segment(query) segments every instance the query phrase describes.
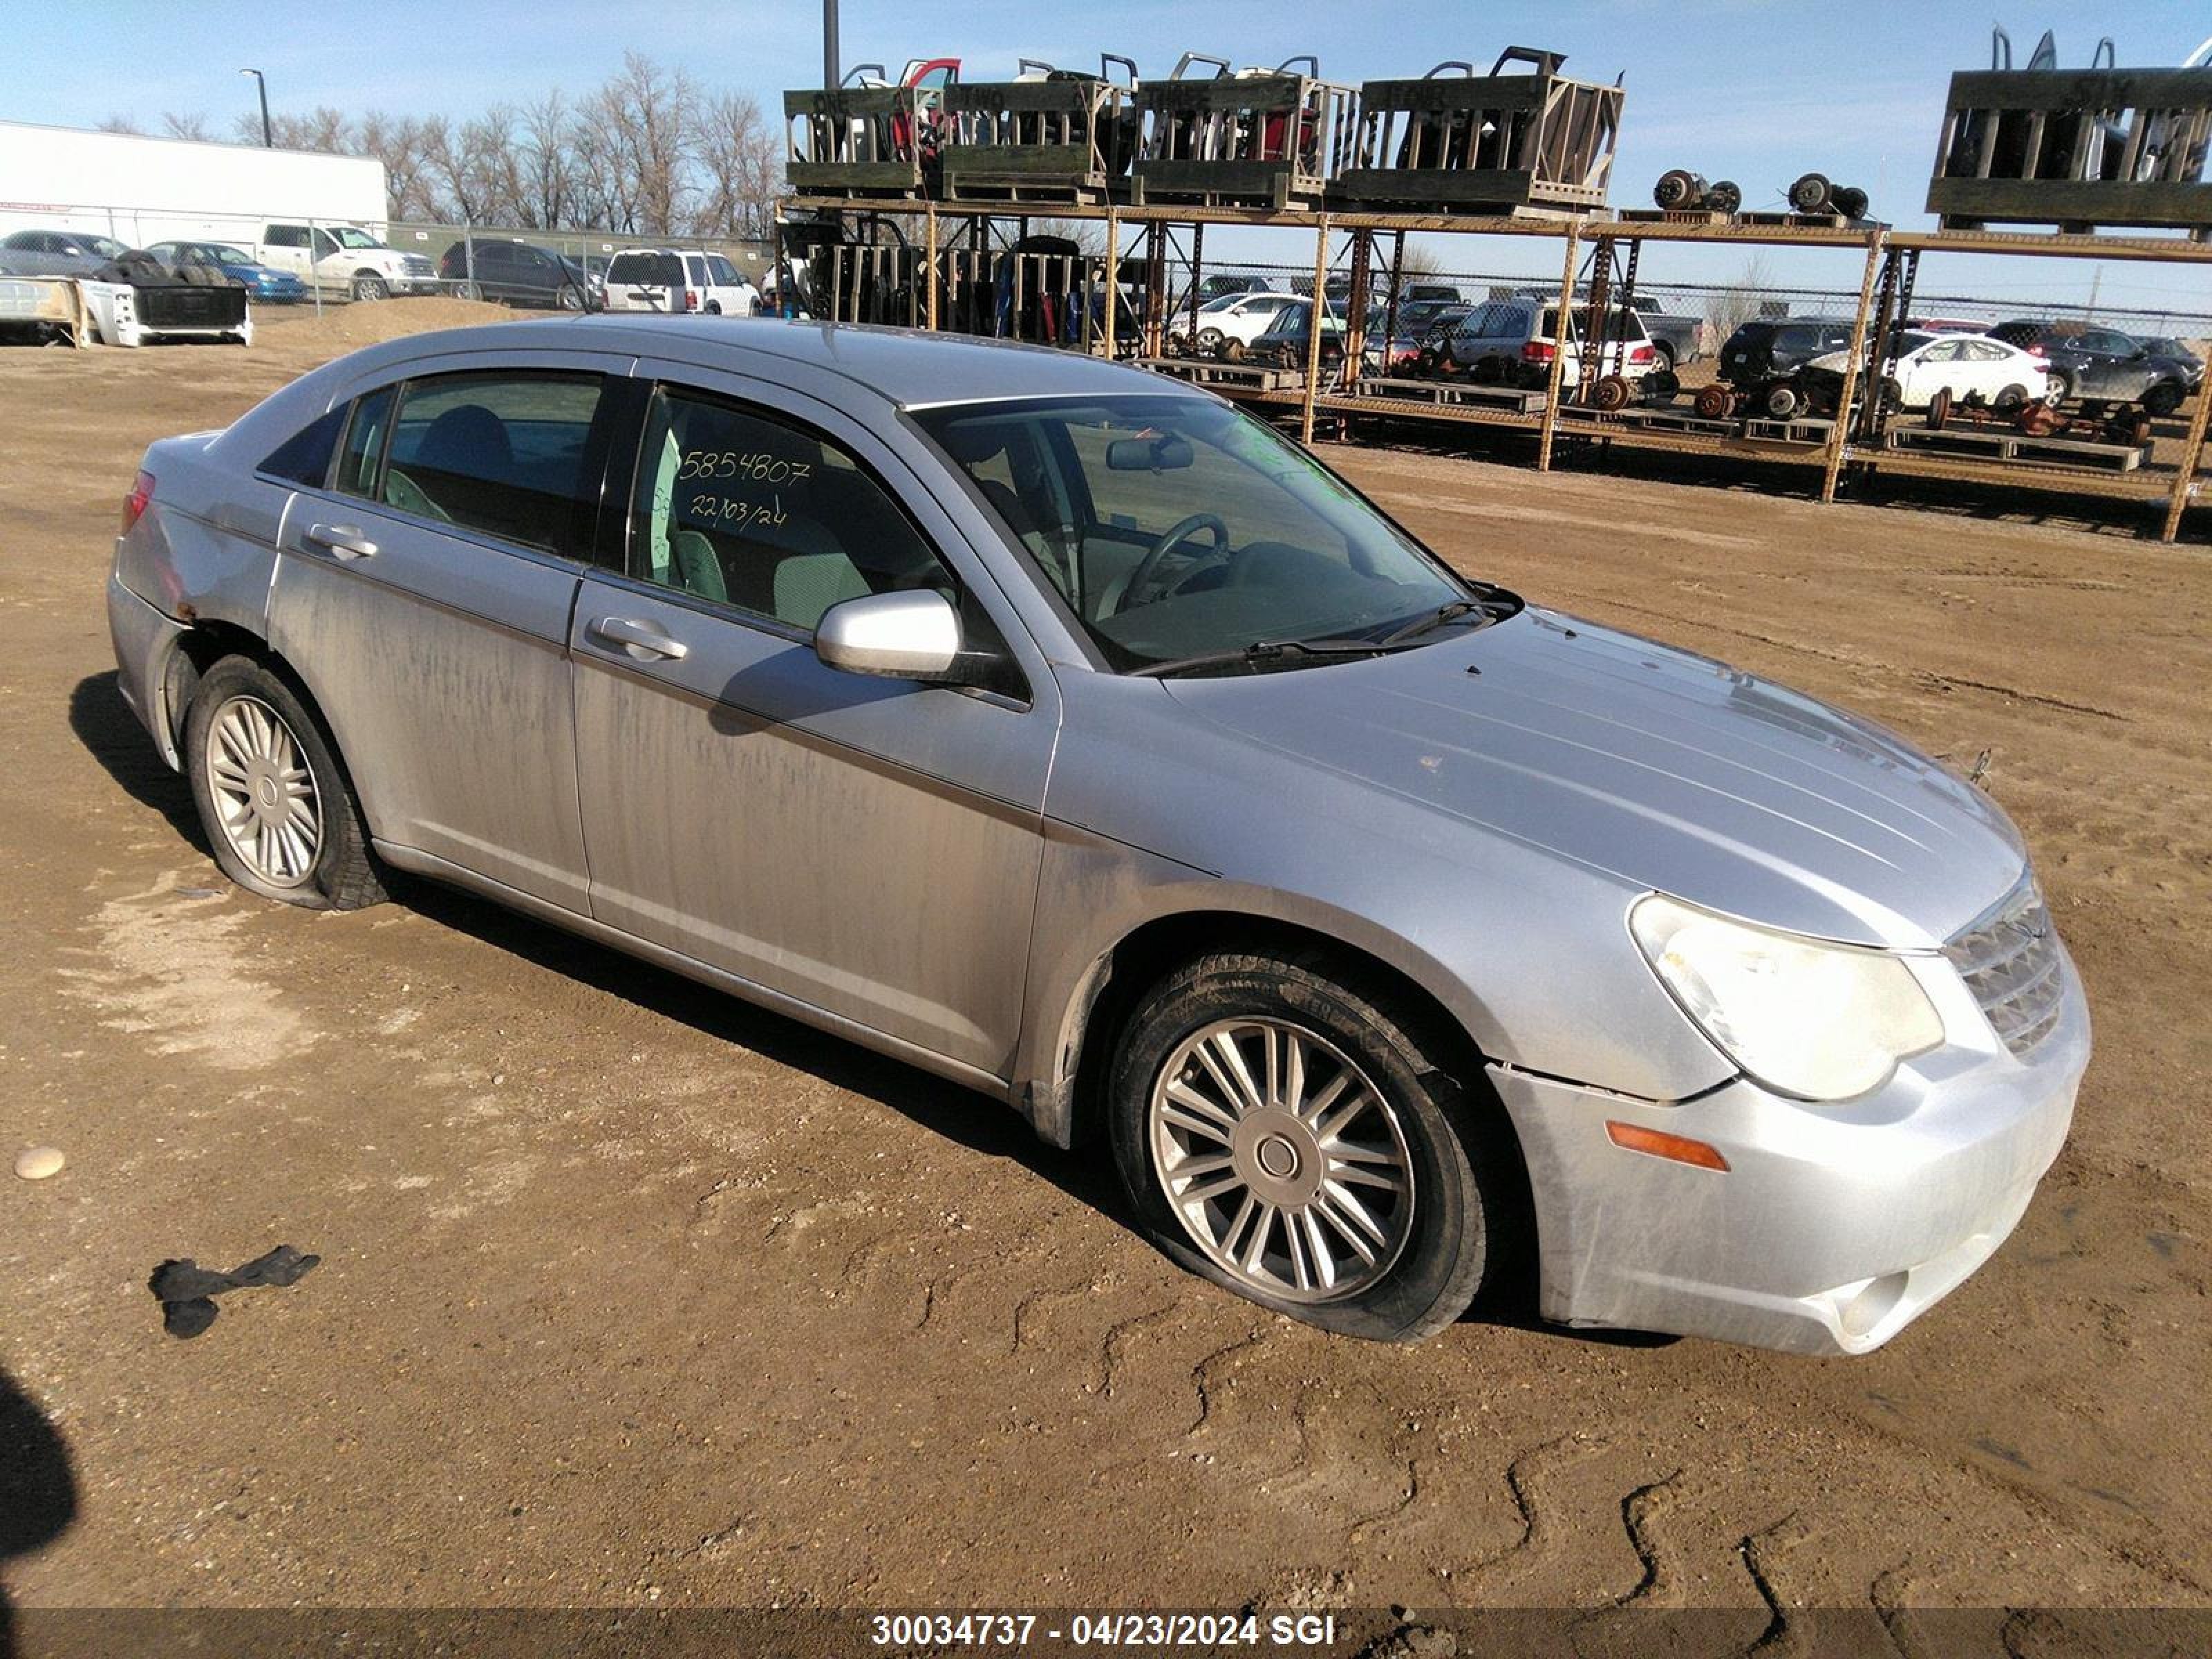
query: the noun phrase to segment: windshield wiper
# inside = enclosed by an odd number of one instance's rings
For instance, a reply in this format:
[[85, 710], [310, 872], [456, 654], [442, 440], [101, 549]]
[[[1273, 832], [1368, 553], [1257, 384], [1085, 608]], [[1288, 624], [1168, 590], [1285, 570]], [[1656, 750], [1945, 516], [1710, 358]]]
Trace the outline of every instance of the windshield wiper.
[[1212, 653], [1147, 665], [1130, 671], [1134, 677], [1168, 678], [1215, 666], [1242, 665], [1255, 667], [1291, 656], [1323, 659], [1341, 659], [1378, 655], [1391, 648], [1386, 641], [1349, 640], [1285, 641], [1258, 641], [1241, 648]]
[[1450, 602], [1382, 636], [1376, 643], [1382, 647], [1394, 647], [1413, 640], [1463, 616], [1478, 611], [1488, 612], [1483, 602], [1473, 599], [1461, 599]]

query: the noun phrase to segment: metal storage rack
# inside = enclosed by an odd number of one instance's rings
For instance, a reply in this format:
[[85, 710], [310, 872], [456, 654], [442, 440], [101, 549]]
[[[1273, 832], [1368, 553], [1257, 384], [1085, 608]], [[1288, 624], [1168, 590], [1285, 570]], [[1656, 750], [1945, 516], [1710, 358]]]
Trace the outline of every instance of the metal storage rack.
[[[1242, 204], [1284, 210], [1319, 205], [1330, 179], [1342, 165], [1350, 135], [1351, 88], [1322, 80], [1314, 58], [1291, 58], [1271, 73], [1231, 73], [1225, 61], [1187, 54], [1170, 78], [1144, 84], [1135, 100], [1144, 123], [1142, 146], [1134, 167], [1129, 200], [1137, 206], [1180, 201], [1206, 205]], [[1194, 61], [1217, 64], [1217, 74], [1201, 80], [1187, 76]], [[1310, 73], [1292, 70], [1302, 63]]]
[[[1006, 82], [954, 82], [943, 94], [945, 128], [941, 155], [944, 194], [951, 199], [1079, 203], [1099, 201], [1128, 173], [1135, 155], [1141, 121], [1134, 102], [1135, 70], [1127, 59], [1108, 56], [1097, 77], [1066, 74], [1024, 59], [1022, 69], [1042, 71], [1041, 76]], [[1128, 84], [1113, 82], [1104, 71], [1117, 62], [1128, 70]]]
[[[1136, 302], [1100, 306], [1086, 348], [1110, 355], [1158, 357], [1168, 315], [1173, 238], [1184, 237], [1190, 289], [1197, 289], [1204, 229], [1225, 224], [1305, 229], [1316, 238], [1312, 292], [1326, 292], [1334, 237], [1352, 264], [1344, 369], [1323, 374], [1319, 331], [1309, 331], [1309, 357], [1298, 386], [1216, 386], [1226, 396], [1297, 416], [1309, 441], [1319, 416], [1458, 423], [1522, 432], [1535, 440], [1538, 470], [1552, 467], [1561, 444], [1659, 452], [1820, 468], [1819, 499], [1833, 501], [1844, 472], [1994, 485], [2164, 507], [2160, 539], [2173, 541], [2197, 491], [2212, 397], [2198, 393], [2175, 469], [2059, 465], [2047, 458], [1984, 458], [1888, 445], [1877, 401], [1856, 398], [1856, 380], [1882, 329], [1907, 313], [1912, 271], [1923, 254], [2006, 255], [2174, 264], [2212, 271], [2212, 244], [2180, 238], [1978, 231], [1898, 232], [1881, 226], [1751, 224], [1258, 209], [1246, 206], [1106, 204], [1061, 210], [1059, 216], [1102, 222], [1110, 255], [1096, 262], [1100, 270], [1137, 269]], [[1696, 241], [1789, 247], [1855, 248], [1864, 254], [1850, 360], [1839, 403], [1852, 416], [1827, 422], [1735, 421], [1714, 430], [1686, 422], [1652, 422], [1632, 412], [1602, 413], [1568, 396], [1558, 355], [1539, 407], [1515, 406], [1495, 400], [1415, 395], [1362, 379], [1359, 331], [1379, 257], [1378, 240], [1418, 233], [1551, 239], [1562, 244], [1560, 305], [1574, 308], [1581, 255], [1589, 247]], [[920, 307], [924, 326], [938, 326], [941, 313], [937, 252], [945, 224], [970, 238], [1004, 206], [919, 202], [870, 210], [923, 219], [928, 251]], [[854, 210], [850, 199], [797, 198], [788, 210], [836, 215]]]

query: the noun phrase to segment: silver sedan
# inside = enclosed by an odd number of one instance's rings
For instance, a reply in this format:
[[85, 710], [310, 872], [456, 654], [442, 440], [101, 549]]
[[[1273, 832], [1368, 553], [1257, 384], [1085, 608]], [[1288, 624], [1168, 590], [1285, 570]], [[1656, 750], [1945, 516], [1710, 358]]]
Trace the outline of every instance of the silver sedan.
[[1981, 792], [1874, 725], [1719, 664], [1546, 611], [1451, 570], [1307, 453], [1206, 393], [1070, 354], [807, 324], [671, 318], [502, 325], [378, 345], [313, 372], [222, 431], [155, 443], [126, 503], [108, 599], [123, 689], [168, 763], [188, 774], [214, 854], [231, 878], [267, 898], [342, 909], [380, 900], [394, 869], [454, 883], [968, 1085], [1014, 1107], [1049, 1141], [1114, 1158], [1139, 1226], [1176, 1261], [1255, 1302], [1340, 1333], [1410, 1340], [1526, 1285], [1545, 1317], [1836, 1353], [1883, 1343], [1997, 1249], [2062, 1144], [2090, 1046], [2085, 1002], [2012, 825]]

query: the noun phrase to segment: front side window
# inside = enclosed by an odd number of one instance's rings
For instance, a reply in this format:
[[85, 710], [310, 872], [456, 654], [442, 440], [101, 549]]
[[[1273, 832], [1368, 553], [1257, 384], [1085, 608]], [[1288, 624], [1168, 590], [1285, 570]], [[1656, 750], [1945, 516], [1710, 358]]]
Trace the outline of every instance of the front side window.
[[336, 252], [339, 246], [328, 233], [317, 229], [313, 234], [313, 249], [315, 258], [319, 259], [329, 257]]
[[592, 464], [590, 440], [603, 382], [597, 374], [550, 372], [496, 371], [437, 376], [405, 384], [386, 437], [388, 388], [360, 399], [342, 456], [338, 488], [409, 514], [572, 557], [588, 558], [596, 518], [599, 469]]
[[[913, 417], [964, 476], [1115, 669], [1136, 671], [1284, 641], [1372, 642], [1470, 596], [1468, 588], [1310, 455], [1241, 412], [1203, 399], [1138, 396], [948, 406], [919, 412]], [[1297, 666], [1301, 658], [1283, 653], [1279, 665]]]
[[898, 506], [842, 449], [812, 431], [684, 390], [663, 387], [653, 394], [642, 441], [629, 545], [630, 575], [811, 633], [830, 605], [871, 593], [923, 587], [954, 595], [952, 579]]

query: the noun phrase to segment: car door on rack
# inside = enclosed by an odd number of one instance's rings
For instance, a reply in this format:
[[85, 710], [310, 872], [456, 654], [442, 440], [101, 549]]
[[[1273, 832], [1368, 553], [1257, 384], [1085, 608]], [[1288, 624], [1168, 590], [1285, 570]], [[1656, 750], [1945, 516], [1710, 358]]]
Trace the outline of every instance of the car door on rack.
[[626, 570], [586, 579], [572, 629], [580, 793], [597, 918], [672, 951], [984, 1074], [1005, 1076], [1016, 1040], [1042, 844], [1042, 802], [1058, 720], [1055, 690], [1040, 659], [988, 690], [844, 674], [823, 665], [811, 646], [815, 626], [830, 605], [872, 592], [928, 586], [954, 599], [970, 647], [1005, 653], [1012, 617], [940, 507], [881, 443], [846, 416], [781, 388], [672, 366], [649, 397], [631, 495]]
[[566, 638], [580, 574], [593, 548], [610, 436], [600, 357], [580, 354], [562, 367], [535, 353], [526, 368], [448, 359], [358, 390], [329, 487], [295, 495], [285, 517], [271, 603], [272, 643], [306, 678], [350, 766], [374, 837], [580, 914], [587, 909], [587, 880], [574, 785], [574, 739]]

